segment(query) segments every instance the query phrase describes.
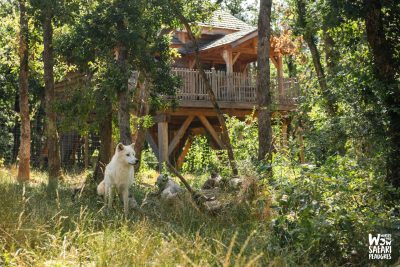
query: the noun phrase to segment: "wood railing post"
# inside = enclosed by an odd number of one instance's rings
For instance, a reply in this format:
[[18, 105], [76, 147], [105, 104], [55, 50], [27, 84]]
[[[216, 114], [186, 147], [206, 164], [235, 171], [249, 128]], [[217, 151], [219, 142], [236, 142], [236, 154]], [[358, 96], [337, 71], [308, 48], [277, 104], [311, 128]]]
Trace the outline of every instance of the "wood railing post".
[[[257, 81], [253, 76], [240, 73], [219, 71], [218, 71], [213, 68], [206, 73], [211, 83], [212, 89], [218, 101], [225, 101], [229, 102], [233, 101], [240, 102], [256, 102], [256, 85]], [[285, 104], [294, 105], [294, 98], [299, 96], [300, 93], [296, 79], [283, 77], [282, 66], [282, 57], [278, 57], [276, 60], [276, 66], [280, 66], [277, 77], [271, 79], [271, 90], [273, 102], [275, 104]], [[206, 93], [205, 85], [198, 71], [197, 70], [181, 69], [173, 69], [173, 73], [182, 78], [182, 84], [180, 92], [184, 95], [177, 95], [177, 97], [186, 100], [196, 101], [197, 100], [208, 100], [204, 97]]]
[[212, 67], [211, 71], [211, 75], [212, 89], [214, 92], [216, 96], [217, 100], [220, 100], [220, 96], [219, 91], [217, 87], [217, 77], [216, 72], [214, 67]]

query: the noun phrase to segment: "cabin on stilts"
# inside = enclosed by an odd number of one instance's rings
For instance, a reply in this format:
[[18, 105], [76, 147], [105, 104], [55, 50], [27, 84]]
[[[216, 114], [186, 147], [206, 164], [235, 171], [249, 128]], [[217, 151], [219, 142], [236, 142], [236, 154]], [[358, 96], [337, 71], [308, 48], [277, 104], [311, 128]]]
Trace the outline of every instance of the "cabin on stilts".
[[[254, 64], [257, 60], [257, 54], [258, 32], [256, 28], [238, 19], [227, 12], [218, 9], [214, 14], [210, 21], [206, 23], [199, 23], [201, 34], [199, 41], [200, 48], [199, 52], [201, 61], [218, 102], [219, 106], [224, 114], [237, 117], [241, 119], [254, 112], [257, 102], [256, 94], [257, 88], [257, 82]], [[149, 129], [146, 138], [161, 163], [168, 160], [178, 168], [180, 168], [195, 136], [208, 133], [210, 144], [213, 148], [220, 149], [224, 146], [220, 136], [221, 130], [216, 114], [210, 101], [201, 75], [195, 68], [195, 61], [194, 48], [186, 31], [181, 29], [173, 31], [172, 46], [178, 50], [180, 57], [175, 59], [173, 73], [181, 78], [182, 84], [176, 95], [179, 102], [178, 108], [159, 111], [155, 117], [156, 125]], [[296, 108], [296, 101], [299, 95], [299, 87], [296, 79], [283, 77], [283, 57], [289, 49], [276, 38], [271, 38], [270, 61], [275, 66], [277, 77], [271, 77], [271, 87], [273, 103], [272, 109], [273, 113], [285, 116]], [[285, 121], [282, 126], [285, 136], [288, 122]]]
[[[255, 111], [257, 104], [257, 81], [255, 69], [257, 54], [258, 32], [256, 28], [240, 20], [229, 13], [218, 9], [209, 21], [198, 24], [201, 31], [199, 42], [200, 47], [199, 52], [200, 58], [220, 107], [223, 113], [243, 119]], [[156, 155], [159, 162], [169, 161], [178, 168], [180, 168], [195, 136], [207, 134], [211, 147], [218, 149], [222, 149], [221, 131], [215, 111], [210, 101], [206, 90], [205, 83], [195, 65], [194, 47], [185, 29], [177, 29], [172, 32], [171, 47], [176, 49], [179, 55], [175, 60], [172, 73], [180, 77], [181, 85], [174, 96], [179, 105], [174, 109], [160, 110], [153, 114], [155, 123], [152, 127], [147, 130], [145, 139]], [[271, 78], [271, 88], [273, 104], [271, 108], [273, 115], [279, 114], [285, 117], [296, 108], [296, 104], [299, 94], [299, 87], [296, 79], [283, 77], [283, 57], [291, 52], [293, 44], [280, 40], [279, 37], [271, 36], [270, 61], [276, 69], [276, 76]], [[62, 82], [56, 84], [56, 92], [60, 95], [68, 88], [73, 87], [83, 79], [82, 75], [72, 74], [69, 78]], [[288, 121], [284, 119], [282, 129], [285, 137]], [[90, 153], [86, 151], [85, 155], [86, 161]], [[168, 99], [173, 96], [164, 96]]]

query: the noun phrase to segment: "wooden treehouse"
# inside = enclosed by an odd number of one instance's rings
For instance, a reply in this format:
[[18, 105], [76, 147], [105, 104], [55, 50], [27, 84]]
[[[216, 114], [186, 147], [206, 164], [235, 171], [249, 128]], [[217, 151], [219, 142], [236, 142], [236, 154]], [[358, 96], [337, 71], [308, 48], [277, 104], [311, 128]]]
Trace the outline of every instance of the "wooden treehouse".
[[[225, 114], [242, 118], [252, 113], [257, 104], [256, 93], [256, 77], [250, 65], [257, 60], [257, 53], [258, 33], [256, 28], [247, 24], [224, 11], [216, 11], [213, 17], [209, 23], [200, 23], [201, 35], [199, 42], [200, 46], [200, 57], [220, 107]], [[178, 109], [159, 111], [155, 116], [156, 125], [149, 129], [146, 139], [161, 162], [168, 160], [180, 169], [195, 135], [208, 134], [211, 146], [220, 150], [223, 146], [220, 136], [220, 126], [206, 91], [204, 81], [195, 67], [194, 49], [185, 30], [177, 30], [173, 32], [172, 46], [178, 50], [180, 57], [176, 58], [173, 73], [179, 76], [182, 82], [176, 96], [179, 101]], [[282, 60], [286, 50], [276, 39], [271, 38], [270, 59], [276, 69], [277, 77], [271, 78], [273, 105], [273, 112], [286, 114], [295, 109], [297, 99], [299, 95], [299, 87], [296, 80], [292, 78], [283, 78]]]
[[[199, 41], [200, 47], [199, 51], [201, 60], [222, 112], [240, 119], [252, 113], [257, 105], [256, 90], [257, 81], [254, 70], [254, 64], [257, 60], [257, 51], [258, 35], [257, 28], [249, 25], [226, 12], [220, 10], [215, 12], [211, 20], [207, 23], [199, 23], [201, 34]], [[194, 48], [185, 30], [174, 30], [171, 45], [181, 55], [175, 59], [173, 73], [181, 78], [181, 85], [176, 94], [178, 105], [177, 109], [158, 111], [154, 116], [156, 124], [146, 132], [146, 140], [151, 147], [160, 162], [168, 160], [177, 167], [181, 167], [195, 135], [208, 134], [211, 147], [220, 150], [223, 146], [220, 137], [220, 127], [214, 110], [207, 94], [204, 81], [195, 67]], [[273, 114], [279, 113], [284, 115], [294, 110], [299, 93], [299, 87], [295, 79], [283, 77], [283, 71], [282, 60], [284, 55], [289, 53], [291, 44], [283, 41], [276, 37], [271, 37], [270, 62], [275, 66], [277, 75], [271, 79], [273, 105], [272, 106]], [[56, 84], [55, 88], [57, 97], [64, 98], [64, 93], [72, 88], [79, 87], [88, 78], [78, 73], [68, 75], [67, 79]], [[69, 158], [74, 157], [76, 149], [70, 149], [71, 143], [62, 141], [71, 139], [70, 135], [77, 135], [77, 133], [64, 133], [61, 139], [61, 150], [62, 158]], [[85, 141], [85, 163], [90, 153]], [[77, 147], [81, 146], [82, 142], [75, 138], [78, 142]], [[282, 126], [284, 135], [287, 124]]]

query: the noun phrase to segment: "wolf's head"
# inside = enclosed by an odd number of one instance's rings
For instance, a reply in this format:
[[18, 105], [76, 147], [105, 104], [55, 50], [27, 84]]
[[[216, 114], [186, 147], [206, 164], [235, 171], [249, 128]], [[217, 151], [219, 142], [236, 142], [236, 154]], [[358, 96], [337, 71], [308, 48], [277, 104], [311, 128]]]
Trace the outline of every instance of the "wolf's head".
[[163, 190], [168, 182], [170, 178], [167, 174], [160, 174], [157, 179], [156, 184], [159, 188], [161, 190]]
[[120, 160], [125, 163], [130, 165], [134, 165], [138, 163], [139, 161], [135, 156], [134, 145], [135, 144], [133, 144], [126, 146], [121, 143], [119, 143], [116, 148], [116, 153], [118, 156], [119, 160]]

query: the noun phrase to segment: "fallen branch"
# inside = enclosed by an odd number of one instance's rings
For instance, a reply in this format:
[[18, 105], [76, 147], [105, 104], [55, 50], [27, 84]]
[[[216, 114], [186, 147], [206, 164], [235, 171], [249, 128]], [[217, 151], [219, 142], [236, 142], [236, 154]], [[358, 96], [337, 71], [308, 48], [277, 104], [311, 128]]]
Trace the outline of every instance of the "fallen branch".
[[197, 191], [193, 190], [186, 180], [170, 162], [166, 161], [165, 160], [166, 165], [174, 175], [176, 175], [184, 185], [191, 195], [196, 204], [200, 207], [202, 207], [202, 203], [209, 200], [209, 198]]

